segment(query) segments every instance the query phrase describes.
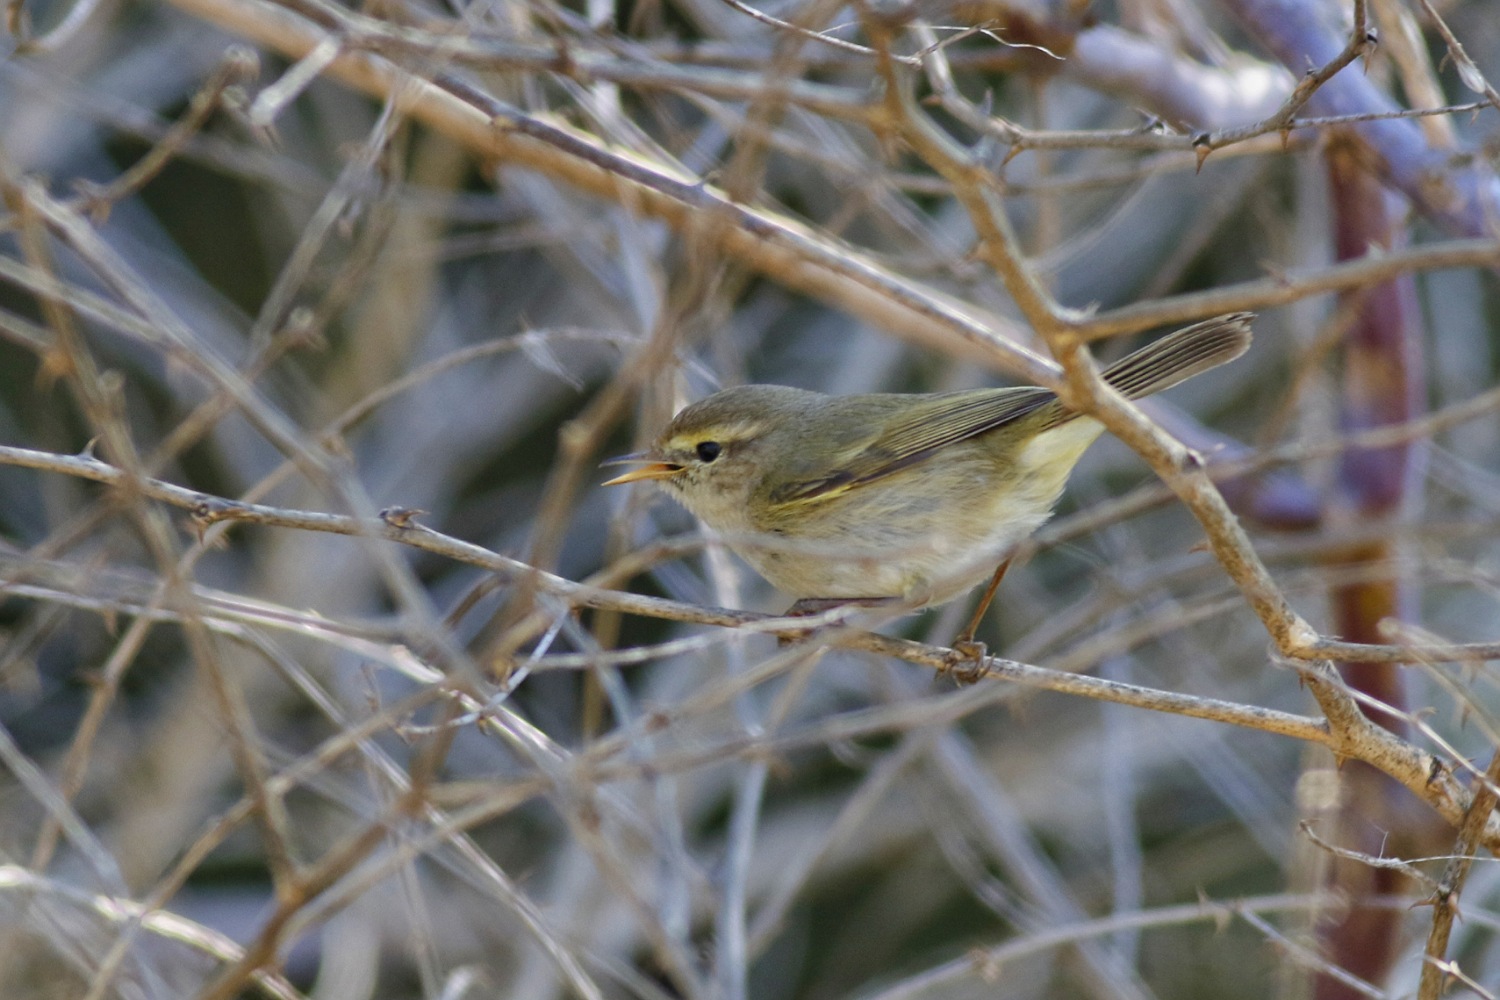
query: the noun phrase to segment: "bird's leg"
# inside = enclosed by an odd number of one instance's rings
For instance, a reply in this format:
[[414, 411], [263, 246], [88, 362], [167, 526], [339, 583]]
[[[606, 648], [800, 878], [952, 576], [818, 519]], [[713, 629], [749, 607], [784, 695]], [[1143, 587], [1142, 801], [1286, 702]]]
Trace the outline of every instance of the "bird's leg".
[[954, 640], [953, 647], [975, 645], [974, 636], [1008, 569], [1012, 559], [1007, 558], [999, 564], [981, 597], [974, 613], [966, 627]]
[[1008, 557], [999, 564], [984, 592], [967, 626], [956, 636], [951, 645], [954, 655], [953, 660], [946, 668], [960, 684], [973, 684], [984, 676], [983, 661], [988, 652], [985, 644], [975, 640], [975, 634], [1012, 560]]

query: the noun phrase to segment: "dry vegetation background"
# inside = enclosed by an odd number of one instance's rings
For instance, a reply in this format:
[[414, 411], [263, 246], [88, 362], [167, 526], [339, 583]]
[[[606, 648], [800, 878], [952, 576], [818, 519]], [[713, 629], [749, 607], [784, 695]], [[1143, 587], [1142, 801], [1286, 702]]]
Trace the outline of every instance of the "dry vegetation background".
[[[1500, 26], [1492, 0], [984, 2], [829, 0], [373, 0], [7, 0], [0, 81], [0, 997], [81, 997], [1200, 998], [1500, 996], [1500, 818], [1493, 817], [1500, 738], [1500, 436], [1496, 323]], [[954, 389], [1011, 379], [1058, 386], [1116, 430], [1079, 467], [1059, 517], [1007, 579], [985, 628], [991, 676], [963, 689], [937, 671], [966, 606], [882, 620], [867, 611], [788, 644], [780, 598], [649, 489], [600, 490], [600, 458], [636, 447], [683, 402], [745, 379], [837, 391]], [[1099, 394], [1082, 347], [1112, 358], [1149, 331], [1238, 308], [1260, 312], [1251, 354], [1140, 411]]]

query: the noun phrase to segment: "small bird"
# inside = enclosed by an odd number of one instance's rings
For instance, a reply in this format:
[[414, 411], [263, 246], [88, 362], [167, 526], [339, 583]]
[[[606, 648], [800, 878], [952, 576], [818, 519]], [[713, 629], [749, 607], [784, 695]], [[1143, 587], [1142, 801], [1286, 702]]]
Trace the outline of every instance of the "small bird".
[[[604, 485], [653, 480], [716, 532], [763, 577], [796, 600], [788, 614], [806, 614], [839, 603], [875, 603], [896, 598], [922, 607], [948, 602], [972, 588], [999, 566], [973, 620], [955, 645], [969, 642], [1015, 548], [1048, 519], [1073, 467], [1104, 428], [1097, 420], [1067, 408], [1052, 391], [1039, 387], [992, 388], [933, 394], [866, 394], [834, 396], [778, 385], [745, 385], [718, 392], [681, 410], [648, 450], [605, 463], [640, 465]], [[1250, 346], [1253, 314], [1240, 312], [1201, 322], [1166, 336], [1115, 362], [1101, 373], [1107, 383], [1129, 399], [1144, 397], [1235, 359]]]

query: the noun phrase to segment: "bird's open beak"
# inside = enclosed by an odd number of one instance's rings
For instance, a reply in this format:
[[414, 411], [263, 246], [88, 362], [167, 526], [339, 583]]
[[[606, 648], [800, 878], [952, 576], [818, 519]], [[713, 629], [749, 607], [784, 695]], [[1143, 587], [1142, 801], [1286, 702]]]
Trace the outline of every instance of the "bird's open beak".
[[641, 463], [641, 467], [632, 470], [609, 480], [602, 484], [606, 486], [619, 485], [637, 481], [670, 478], [682, 471], [682, 466], [665, 462], [647, 451], [620, 456], [601, 462], [603, 466]]

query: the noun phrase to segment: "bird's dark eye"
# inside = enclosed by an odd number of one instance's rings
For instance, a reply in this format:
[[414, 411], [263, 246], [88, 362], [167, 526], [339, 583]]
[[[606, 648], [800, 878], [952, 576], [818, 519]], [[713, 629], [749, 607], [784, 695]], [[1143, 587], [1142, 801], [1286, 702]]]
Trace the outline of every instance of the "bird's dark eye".
[[722, 451], [722, 447], [719, 443], [712, 441], [706, 441], [698, 444], [694, 450], [698, 459], [706, 463], [710, 463], [719, 457]]

